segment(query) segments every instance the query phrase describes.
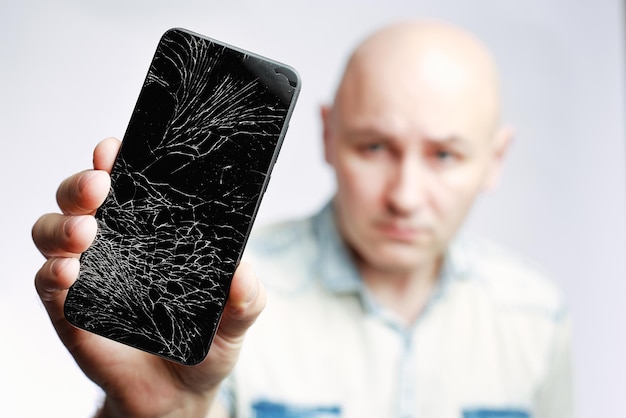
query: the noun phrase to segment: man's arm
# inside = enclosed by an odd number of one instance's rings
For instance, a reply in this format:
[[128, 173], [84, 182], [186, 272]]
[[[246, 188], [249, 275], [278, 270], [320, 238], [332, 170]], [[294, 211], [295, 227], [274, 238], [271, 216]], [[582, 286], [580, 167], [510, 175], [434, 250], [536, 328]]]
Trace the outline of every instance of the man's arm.
[[225, 410], [214, 402], [221, 381], [229, 374], [237, 359], [246, 330], [253, 324], [265, 305], [265, 290], [248, 265], [241, 264], [235, 273], [221, 322], [207, 357], [201, 364], [192, 367], [179, 365], [76, 328], [67, 322], [62, 311], [67, 291], [78, 275], [80, 254], [88, 248], [95, 236], [97, 227], [93, 214], [106, 197], [110, 186], [109, 174], [120, 145], [119, 140], [107, 139], [98, 144], [94, 152], [94, 170], [87, 170], [69, 177], [60, 186], [57, 192], [57, 201], [62, 213], [44, 215], [37, 220], [32, 231], [33, 240], [46, 259], [35, 278], [35, 287], [60, 338], [86, 375], [102, 388], [107, 395], [98, 417], [204, 417], [210, 409], [212, 418], [226, 417]]
[[537, 409], [536, 413], [538, 418], [570, 418], [574, 416], [572, 371], [571, 358], [571, 329], [570, 319], [567, 314], [563, 314], [556, 322], [552, 348], [548, 362], [548, 368], [545, 376], [537, 395]]

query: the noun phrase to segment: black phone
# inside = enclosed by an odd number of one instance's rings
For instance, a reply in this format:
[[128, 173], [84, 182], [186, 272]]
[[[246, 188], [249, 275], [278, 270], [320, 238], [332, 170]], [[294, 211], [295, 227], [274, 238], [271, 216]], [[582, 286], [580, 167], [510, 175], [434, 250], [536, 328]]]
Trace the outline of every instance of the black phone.
[[111, 174], [112, 185], [109, 195], [96, 213], [98, 231], [94, 243], [81, 256], [79, 277], [69, 290], [64, 308], [66, 318], [77, 327], [186, 365], [198, 364], [207, 355], [228, 296], [231, 279], [239, 262], [283, 139], [300, 89], [299, 75], [291, 67], [186, 30], [177, 28], [167, 31], [161, 38], [131, 118]]

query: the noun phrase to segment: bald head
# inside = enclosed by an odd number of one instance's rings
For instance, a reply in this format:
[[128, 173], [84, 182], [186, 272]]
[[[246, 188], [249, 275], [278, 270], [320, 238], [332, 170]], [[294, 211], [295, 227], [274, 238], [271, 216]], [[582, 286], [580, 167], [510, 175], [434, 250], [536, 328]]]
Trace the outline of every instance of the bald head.
[[354, 107], [360, 103], [377, 100], [379, 106], [409, 106], [412, 112], [429, 112], [431, 119], [449, 118], [453, 112], [461, 118], [457, 122], [468, 126], [479, 135], [490, 135], [497, 126], [500, 106], [497, 70], [492, 56], [482, 43], [469, 33], [449, 24], [436, 21], [414, 21], [395, 24], [382, 29], [363, 41], [354, 52], [347, 65], [335, 99], [335, 109], [339, 112], [346, 106]]

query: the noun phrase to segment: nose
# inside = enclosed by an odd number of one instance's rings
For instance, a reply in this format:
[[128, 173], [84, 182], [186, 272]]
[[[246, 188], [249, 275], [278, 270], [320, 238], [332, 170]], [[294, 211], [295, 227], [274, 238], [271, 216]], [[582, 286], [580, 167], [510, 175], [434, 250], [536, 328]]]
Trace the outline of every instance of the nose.
[[422, 168], [420, 162], [413, 158], [406, 157], [399, 161], [397, 163], [393, 169], [393, 173], [391, 176], [388, 191], [388, 202], [390, 211], [395, 215], [406, 216], [412, 215], [419, 211], [425, 205], [427, 180], [426, 177], [427, 173]]

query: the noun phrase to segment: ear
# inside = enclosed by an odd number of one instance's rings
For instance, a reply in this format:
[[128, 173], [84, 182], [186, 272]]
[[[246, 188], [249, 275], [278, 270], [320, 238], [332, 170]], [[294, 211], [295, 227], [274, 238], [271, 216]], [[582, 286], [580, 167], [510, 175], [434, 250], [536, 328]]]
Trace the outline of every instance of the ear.
[[483, 186], [483, 191], [489, 191], [493, 190], [499, 186], [501, 178], [504, 159], [514, 136], [514, 132], [511, 126], [505, 126], [498, 129], [492, 141], [493, 144], [490, 164], [485, 178], [485, 182]]
[[325, 159], [328, 164], [332, 166], [334, 159], [333, 154], [332, 139], [334, 134], [333, 130], [332, 121], [332, 117], [333, 110], [330, 105], [324, 105], [320, 107], [320, 115], [322, 120], [323, 134], [323, 139], [324, 153]]

